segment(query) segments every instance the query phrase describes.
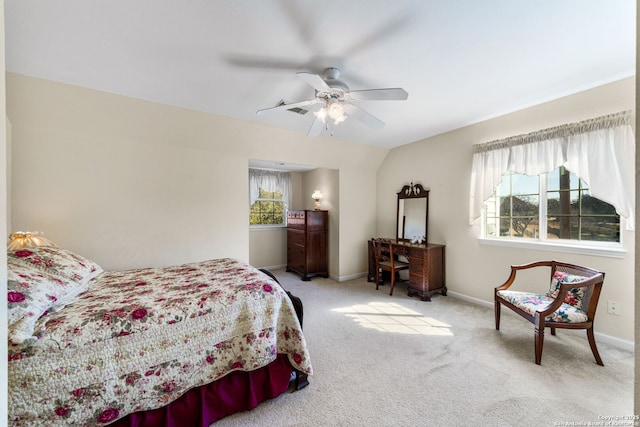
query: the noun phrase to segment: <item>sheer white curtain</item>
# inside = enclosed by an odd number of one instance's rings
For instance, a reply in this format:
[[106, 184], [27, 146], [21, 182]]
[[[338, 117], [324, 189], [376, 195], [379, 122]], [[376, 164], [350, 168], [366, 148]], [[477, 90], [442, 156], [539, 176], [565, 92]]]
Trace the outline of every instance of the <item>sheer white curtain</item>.
[[589, 186], [591, 195], [614, 206], [618, 214], [626, 219], [627, 229], [632, 230], [634, 225], [634, 203], [635, 149], [633, 132], [631, 128], [632, 111], [626, 111], [576, 123], [564, 125], [524, 135], [517, 136], [474, 146], [474, 150], [470, 194], [470, 224], [480, 217], [485, 201], [492, 196], [494, 188], [500, 183], [503, 174], [508, 171], [535, 176], [553, 171], [558, 167], [563, 166], [586, 182]]
[[249, 168], [249, 184], [250, 206], [254, 204], [259, 195], [259, 190], [261, 187], [264, 191], [271, 192], [280, 190], [282, 194], [284, 203], [288, 206], [290, 206], [290, 189], [291, 185], [290, 174], [289, 172], [282, 172], [269, 170]]

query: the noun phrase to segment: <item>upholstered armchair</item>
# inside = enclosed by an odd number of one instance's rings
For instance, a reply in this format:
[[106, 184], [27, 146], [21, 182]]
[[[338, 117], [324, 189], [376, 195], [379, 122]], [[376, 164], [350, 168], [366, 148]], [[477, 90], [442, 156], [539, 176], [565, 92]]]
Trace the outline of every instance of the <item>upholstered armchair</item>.
[[[507, 307], [535, 325], [535, 361], [539, 366], [541, 362], [545, 328], [549, 328], [554, 336], [557, 328], [574, 329], [586, 329], [587, 337], [593, 354], [598, 365], [604, 366], [596, 345], [593, 326], [600, 293], [603, 283], [605, 273], [587, 267], [556, 261], [539, 261], [527, 264], [511, 266], [511, 274], [505, 283], [495, 288], [494, 295], [494, 304], [496, 331], [500, 326], [500, 314], [501, 306]], [[508, 290], [516, 280], [517, 271], [541, 267], [550, 269], [550, 289], [546, 294]]]

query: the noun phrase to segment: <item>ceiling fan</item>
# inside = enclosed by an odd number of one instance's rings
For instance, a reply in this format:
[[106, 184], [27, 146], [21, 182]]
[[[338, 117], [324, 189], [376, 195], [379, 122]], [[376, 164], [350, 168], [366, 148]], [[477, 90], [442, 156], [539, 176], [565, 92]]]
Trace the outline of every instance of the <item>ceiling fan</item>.
[[402, 100], [408, 99], [408, 94], [403, 88], [387, 88], [351, 91], [345, 83], [339, 80], [340, 70], [336, 68], [326, 68], [321, 75], [304, 72], [297, 72], [298, 76], [315, 89], [315, 97], [308, 100], [287, 104], [282, 103], [274, 107], [258, 110], [257, 115], [285, 110], [298, 109], [314, 112], [315, 119], [313, 124], [308, 132], [307, 136], [318, 136], [325, 128], [333, 134], [333, 127], [343, 121], [349, 116], [359, 120], [370, 128], [377, 129], [384, 127], [385, 123], [364, 110], [351, 101]]

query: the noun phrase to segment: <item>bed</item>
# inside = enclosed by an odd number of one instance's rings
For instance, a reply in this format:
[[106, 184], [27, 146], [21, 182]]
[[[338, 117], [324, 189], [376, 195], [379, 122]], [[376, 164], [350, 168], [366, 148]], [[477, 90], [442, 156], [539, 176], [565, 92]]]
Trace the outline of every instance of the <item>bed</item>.
[[300, 389], [307, 384], [306, 377], [313, 372], [301, 325], [301, 306], [298, 299], [287, 293], [272, 276], [238, 260], [226, 258], [162, 268], [148, 268], [114, 272], [104, 270], [97, 264], [68, 250], [52, 247], [37, 247], [8, 251], [8, 342], [9, 424], [15, 426], [115, 425], [120, 426], [205, 426], [231, 413], [248, 409], [291, 388], [290, 380]]

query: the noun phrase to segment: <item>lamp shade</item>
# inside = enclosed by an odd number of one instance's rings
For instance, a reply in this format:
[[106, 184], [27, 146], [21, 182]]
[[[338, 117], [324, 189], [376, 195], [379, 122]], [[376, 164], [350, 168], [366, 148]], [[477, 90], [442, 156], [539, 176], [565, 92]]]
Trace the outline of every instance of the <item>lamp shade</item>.
[[9, 237], [7, 248], [9, 250], [14, 250], [26, 247], [41, 246], [48, 246], [57, 247], [54, 243], [44, 237], [42, 232], [28, 232], [19, 231], [11, 234]]
[[315, 190], [313, 194], [312, 193], [312, 197], [315, 201], [313, 206], [315, 210], [318, 210], [320, 207], [320, 201], [323, 197], [322, 193], [318, 190]]

